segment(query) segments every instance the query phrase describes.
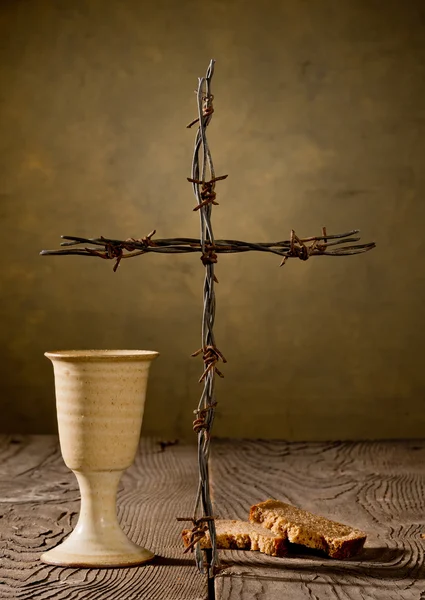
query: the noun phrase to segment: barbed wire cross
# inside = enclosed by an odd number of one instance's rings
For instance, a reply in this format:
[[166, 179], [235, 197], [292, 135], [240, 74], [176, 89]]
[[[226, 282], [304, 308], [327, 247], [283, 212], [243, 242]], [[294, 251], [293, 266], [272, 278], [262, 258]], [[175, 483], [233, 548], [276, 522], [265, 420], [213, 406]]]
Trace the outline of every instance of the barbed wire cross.
[[[62, 236], [64, 250], [42, 250], [41, 255], [74, 255], [93, 256], [115, 261], [113, 271], [117, 269], [123, 259], [151, 253], [163, 253], [176, 254], [196, 252], [201, 254], [201, 260], [205, 268], [201, 346], [192, 356], [202, 355], [205, 368], [198, 382], [203, 383], [203, 390], [195, 414], [193, 428], [198, 437], [199, 483], [192, 517], [177, 519], [192, 521], [193, 526], [190, 549], [194, 548], [196, 562], [200, 572], [212, 577], [219, 565], [217, 550], [216, 533], [210, 490], [209, 473], [209, 459], [211, 432], [217, 403], [215, 393], [215, 376], [224, 376], [217, 365], [226, 360], [216, 344], [214, 325], [216, 308], [215, 291], [216, 276], [215, 267], [220, 254], [253, 251], [267, 252], [279, 255], [283, 266], [288, 258], [298, 258], [304, 261], [315, 255], [344, 256], [366, 252], [375, 247], [375, 243], [358, 244], [358, 229], [342, 234], [329, 235], [324, 227], [321, 235], [301, 239], [291, 229], [290, 240], [275, 242], [248, 242], [236, 240], [215, 240], [211, 219], [213, 206], [217, 205], [216, 183], [225, 179], [228, 175], [216, 176], [206, 133], [214, 112], [211, 84], [215, 61], [211, 60], [205, 76], [198, 79], [197, 100], [198, 116], [187, 127], [198, 124], [193, 155], [191, 175], [188, 179], [192, 186], [197, 203], [194, 209], [200, 216], [200, 238], [182, 238], [154, 239], [155, 230], [144, 237], [136, 239], [116, 240], [108, 238], [86, 238], [71, 236]], [[199, 542], [208, 530], [211, 542], [211, 550], [206, 553], [206, 566]]]

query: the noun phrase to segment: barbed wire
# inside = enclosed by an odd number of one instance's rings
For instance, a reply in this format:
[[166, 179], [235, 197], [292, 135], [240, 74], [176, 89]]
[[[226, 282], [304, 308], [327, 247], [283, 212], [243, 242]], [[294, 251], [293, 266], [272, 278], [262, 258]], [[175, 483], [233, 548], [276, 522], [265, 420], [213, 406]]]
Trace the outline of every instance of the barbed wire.
[[208, 564], [204, 566], [204, 555], [201, 550], [199, 538], [195, 544], [195, 559], [199, 572], [207, 574], [211, 579], [219, 565], [216, 543], [216, 531], [210, 491], [209, 472], [210, 434], [212, 427], [217, 403], [215, 397], [215, 376], [217, 372], [216, 364], [220, 359], [225, 360], [216, 346], [214, 327], [216, 303], [214, 286], [216, 282], [215, 269], [217, 258], [215, 251], [215, 242], [211, 220], [212, 208], [216, 198], [215, 187], [217, 181], [224, 177], [216, 178], [212, 157], [207, 138], [207, 128], [211, 121], [214, 110], [211, 86], [215, 61], [211, 60], [205, 78], [199, 78], [197, 95], [198, 117], [198, 130], [196, 135], [192, 165], [192, 173], [190, 179], [199, 210], [200, 220], [200, 234], [201, 258], [205, 268], [205, 274], [203, 292], [203, 309], [201, 339], [201, 348], [192, 355], [202, 354], [205, 369], [200, 380], [203, 384], [203, 389], [195, 415], [194, 429], [198, 437], [198, 453], [199, 481], [194, 510], [194, 519], [197, 520], [202, 506], [202, 517], [206, 519], [211, 541], [211, 552], [206, 554]]
[[[199, 239], [193, 238], [179, 238], [151, 239], [156, 232], [154, 229], [149, 235], [139, 239], [131, 238], [124, 240], [118, 240], [104, 237], [94, 238], [88, 238], [72, 236], [62, 236], [66, 241], [60, 244], [66, 249], [42, 250], [41, 255], [66, 255], [95, 256], [105, 259], [112, 259], [119, 263], [123, 259], [130, 258], [150, 253], [168, 253], [173, 254], [202, 253], [202, 245]], [[353, 244], [361, 239], [356, 237], [360, 230], [352, 230], [346, 233], [322, 235], [299, 238], [292, 229], [289, 240], [270, 242], [254, 242], [235, 240], [215, 240], [213, 249], [216, 254], [226, 254], [253, 251], [267, 252], [275, 254], [282, 258], [302, 258], [296, 250], [303, 246], [307, 247], [304, 252], [307, 257], [320, 255], [329, 256], [344, 256], [358, 254], [368, 251], [375, 247], [375, 243]], [[78, 245], [83, 245], [83, 248], [74, 248]]]

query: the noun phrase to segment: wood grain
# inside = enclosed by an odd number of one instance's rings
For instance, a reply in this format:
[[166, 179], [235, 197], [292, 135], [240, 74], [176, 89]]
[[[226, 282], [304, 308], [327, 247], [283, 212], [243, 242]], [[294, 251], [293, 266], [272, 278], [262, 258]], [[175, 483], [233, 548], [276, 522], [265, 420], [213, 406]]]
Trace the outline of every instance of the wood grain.
[[89, 600], [113, 599], [122, 600], [170, 600], [175, 599], [200, 600], [206, 597], [205, 580], [197, 573], [192, 557], [183, 555], [180, 534], [181, 526], [174, 517], [192, 513], [197, 482], [197, 465], [196, 448], [180, 444], [163, 448], [154, 440], [143, 439], [135, 463], [123, 476], [118, 496], [119, 521], [130, 538], [154, 551], [157, 557], [152, 564], [126, 569], [83, 569], [54, 567], [42, 564], [38, 559], [41, 553], [55, 546], [67, 536], [75, 525], [79, 508], [79, 493], [75, 477], [63, 464], [56, 436], [1, 436], [0, 442], [0, 598], [26, 600], [80, 599]]
[[274, 497], [364, 530], [369, 534], [365, 547], [358, 557], [345, 561], [337, 561], [308, 554], [279, 559], [251, 552], [225, 551], [221, 553], [223, 569], [216, 579], [216, 600], [257, 599], [321, 600], [326, 599], [351, 600], [417, 600], [425, 598], [424, 540], [421, 536], [425, 531], [425, 442], [301, 443], [254, 441], [216, 441], [213, 447], [211, 471], [216, 514], [224, 518], [247, 518], [250, 506], [269, 497]]

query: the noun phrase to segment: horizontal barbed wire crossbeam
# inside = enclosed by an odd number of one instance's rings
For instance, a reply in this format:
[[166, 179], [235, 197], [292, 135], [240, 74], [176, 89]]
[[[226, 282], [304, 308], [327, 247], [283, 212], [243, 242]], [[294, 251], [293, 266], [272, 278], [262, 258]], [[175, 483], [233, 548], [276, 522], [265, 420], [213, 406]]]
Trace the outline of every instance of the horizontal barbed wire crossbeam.
[[[187, 253], [202, 252], [202, 245], [199, 239], [193, 238], [178, 238], [156, 239], [149, 238], [149, 243], [145, 242], [146, 238], [119, 240], [104, 237], [94, 238], [86, 238], [74, 236], [62, 236], [65, 242], [61, 243], [62, 249], [52, 250], [42, 250], [41, 255], [62, 255], [95, 256], [105, 259], [120, 259], [131, 258], [149, 253], [183, 254]], [[305, 245], [310, 256], [344, 256], [358, 254], [368, 251], [375, 247], [375, 242], [357, 244], [361, 237], [351, 237], [358, 234], [360, 230], [352, 230], [346, 233], [322, 235], [303, 238], [299, 238], [300, 245]], [[271, 242], [251, 242], [236, 240], [214, 240], [213, 250], [218, 254], [226, 254], [253, 251], [274, 253], [282, 258], [302, 258], [296, 254], [291, 246], [291, 240]], [[84, 247], [74, 247], [82, 244]]]

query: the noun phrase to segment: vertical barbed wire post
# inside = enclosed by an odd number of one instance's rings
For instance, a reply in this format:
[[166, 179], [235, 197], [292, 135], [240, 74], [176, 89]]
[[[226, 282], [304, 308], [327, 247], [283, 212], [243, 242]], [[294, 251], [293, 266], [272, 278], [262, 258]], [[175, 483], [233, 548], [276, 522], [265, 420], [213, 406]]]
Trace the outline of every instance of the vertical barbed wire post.
[[215, 386], [216, 364], [220, 358], [224, 359], [216, 347], [213, 329], [215, 317], [215, 264], [218, 258], [214, 251], [215, 241], [211, 221], [212, 205], [215, 199], [215, 172], [206, 134], [206, 130], [211, 120], [213, 112], [213, 96], [211, 92], [211, 80], [213, 76], [215, 60], [211, 60], [205, 78], [199, 78], [197, 94], [198, 119], [190, 124], [198, 123], [192, 165], [192, 175], [190, 179], [198, 205], [195, 210], [199, 209], [200, 225], [201, 259], [205, 267], [205, 275], [203, 293], [202, 342], [201, 349], [194, 356], [202, 353], [204, 361], [204, 372], [200, 380], [203, 384], [203, 391], [195, 414], [194, 429], [198, 437], [199, 484], [194, 511], [194, 519], [198, 520], [201, 507], [208, 526], [211, 543], [211, 553], [210, 564], [204, 568], [202, 552], [198, 541], [195, 547], [195, 558], [200, 573], [207, 573], [211, 579], [218, 564], [215, 527], [209, 481], [209, 468], [210, 434], [213, 422], [216, 403], [215, 396]]

